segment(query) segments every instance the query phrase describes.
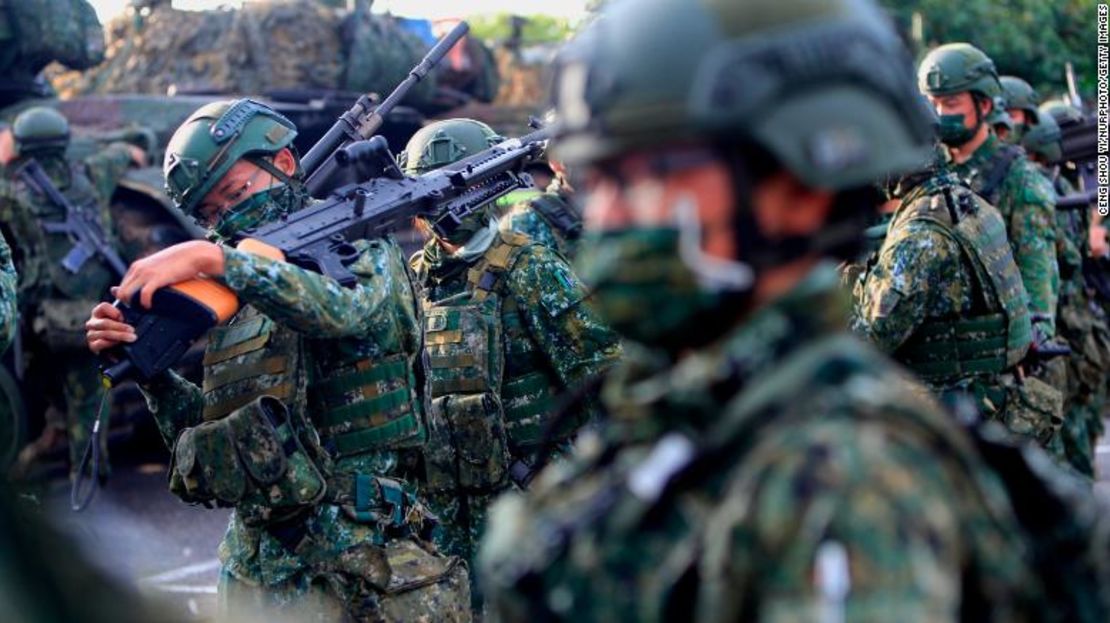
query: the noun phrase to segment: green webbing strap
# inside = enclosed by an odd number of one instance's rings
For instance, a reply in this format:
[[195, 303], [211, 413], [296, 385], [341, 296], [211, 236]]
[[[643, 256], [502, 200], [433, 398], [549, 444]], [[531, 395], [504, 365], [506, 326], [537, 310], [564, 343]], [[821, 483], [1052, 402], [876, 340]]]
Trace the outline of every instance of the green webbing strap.
[[278, 385], [262, 389], [204, 406], [203, 417], [206, 422], [219, 419], [263, 396], [270, 396], [282, 401], [288, 400], [292, 396], [293, 385], [289, 383], [283, 383]]
[[432, 396], [440, 396], [448, 394], [463, 393], [473, 393], [485, 391], [487, 388], [487, 382], [481, 378], [460, 378], [456, 379], [433, 379], [431, 383]]
[[541, 374], [537, 372], [533, 372], [520, 377], [509, 379], [503, 385], [501, 394], [504, 402], [508, 403], [511, 399], [542, 393], [548, 393], [549, 385], [547, 379]]
[[332, 436], [322, 433], [323, 437], [333, 446], [339, 456], [343, 456], [360, 453], [379, 446], [384, 442], [405, 439], [421, 429], [415, 415], [410, 413], [388, 423], [374, 428], [359, 430]]
[[345, 395], [369, 385], [396, 378], [404, 379], [407, 372], [407, 361], [403, 358], [383, 361], [366, 369], [330, 376], [312, 385], [311, 389], [316, 392], [328, 402], [340, 402], [345, 400]]
[[480, 363], [473, 353], [462, 353], [454, 355], [432, 355], [428, 357], [429, 367], [437, 369], [448, 369], [477, 366]]
[[514, 206], [519, 203], [530, 201], [544, 194], [543, 191], [536, 189], [521, 189], [511, 192], [497, 199], [495, 202], [496, 207], [501, 208], [509, 208]]
[[280, 373], [286, 370], [288, 362], [287, 358], [283, 356], [275, 356], [241, 365], [232, 366], [215, 373], [206, 374], [203, 383], [203, 392], [208, 393], [235, 382], [265, 375], [272, 375]]
[[369, 419], [376, 415], [390, 412], [402, 406], [408, 406], [410, 398], [410, 390], [406, 385], [374, 398], [358, 401], [329, 410], [320, 417], [324, 428], [331, 428], [361, 419]]

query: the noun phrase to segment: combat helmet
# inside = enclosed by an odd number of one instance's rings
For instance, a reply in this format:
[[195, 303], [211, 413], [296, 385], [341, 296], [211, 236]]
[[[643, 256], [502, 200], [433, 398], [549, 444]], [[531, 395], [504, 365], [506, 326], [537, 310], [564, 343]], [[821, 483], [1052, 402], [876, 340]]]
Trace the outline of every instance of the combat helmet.
[[1007, 103], [1005, 97], [997, 97], [992, 101], [994, 102], [991, 113], [987, 116], [986, 121], [997, 130], [1001, 127], [1008, 131], [1012, 131], [1014, 127], [1014, 122], [1007, 112]]
[[1008, 109], [1019, 109], [1024, 111], [1036, 122], [1039, 97], [1031, 85], [1021, 78], [1010, 76], [1001, 76], [1000, 81]]
[[992, 100], [1003, 95], [1002, 87], [993, 61], [984, 53], [973, 45], [966, 43], [952, 43], [940, 46], [929, 52], [920, 63], [918, 70], [918, 82], [921, 92], [933, 96], [942, 96], [965, 92], [975, 93]]
[[1029, 128], [1022, 137], [1021, 146], [1031, 154], [1039, 156], [1048, 163], [1054, 163], [1062, 159], [1062, 151], [1061, 142], [1062, 138], [1061, 129], [1051, 114], [1043, 111], [1038, 111], [1037, 123]]
[[457, 161], [463, 158], [485, 150], [505, 140], [486, 124], [476, 120], [464, 118], [458, 118], [439, 121], [429, 124], [414, 134], [407, 144], [405, 150], [398, 157], [398, 164], [407, 175], [419, 175]]
[[195, 217], [201, 201], [237, 161], [245, 158], [279, 178], [288, 181], [288, 177], [264, 158], [290, 146], [298, 133], [293, 123], [269, 107], [250, 98], [210, 103], [197, 110], [178, 128], [167, 145], [163, 167], [166, 191], [176, 206], [186, 214]]
[[68, 120], [57, 110], [47, 107], [33, 107], [24, 111], [17, 116], [12, 125], [12, 135], [19, 155], [24, 156], [36, 153], [64, 151], [68, 145], [70, 136]]
[[1048, 100], [1039, 107], [1038, 111], [1047, 113], [1062, 127], [1083, 122], [1084, 118], [1083, 113], [1079, 109], [1067, 102], [1062, 100]]
[[788, 170], [812, 187], [838, 190], [866, 186], [888, 175], [914, 169], [931, 150], [932, 138], [929, 113], [914, 86], [911, 62], [900, 41], [875, 6], [866, 0], [753, 0], [742, 2], [688, 2], [684, 0], [644, 0], [640, 2], [615, 2], [559, 56], [552, 93], [560, 125], [552, 156], [571, 164], [598, 162], [624, 152], [694, 140], [709, 143], [749, 141], [769, 152]]

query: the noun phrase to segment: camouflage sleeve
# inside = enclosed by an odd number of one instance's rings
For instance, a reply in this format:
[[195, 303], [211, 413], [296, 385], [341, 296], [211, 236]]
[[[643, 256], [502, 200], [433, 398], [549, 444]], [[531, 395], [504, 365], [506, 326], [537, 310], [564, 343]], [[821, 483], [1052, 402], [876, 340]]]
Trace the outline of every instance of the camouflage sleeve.
[[13, 262], [11, 250], [4, 238], [0, 234], [0, 353], [6, 350], [14, 337], [18, 324], [17, 285], [17, 277]]
[[1048, 318], [1038, 323], [1046, 336], [1055, 335], [1055, 315], [1059, 285], [1059, 277], [1056, 253], [1055, 199], [1051, 183], [1028, 163], [1024, 163], [1021, 175], [1013, 175], [1006, 181], [1017, 186], [1011, 195], [1017, 199], [1008, 212], [1010, 216], [1009, 232], [1011, 247], [1030, 300], [1030, 311]]
[[946, 306], [942, 298], [958, 298], [961, 293], [952, 291], [959, 288], [960, 250], [954, 242], [926, 225], [912, 221], [895, 237], [890, 238], [880, 251], [876, 263], [856, 289], [852, 316], [852, 329], [887, 353], [894, 352], [930, 314], [942, 315], [946, 311], [959, 311], [958, 303]]
[[127, 144], [116, 142], [84, 160], [85, 168], [102, 202], [107, 205], [115, 191], [120, 181], [132, 164], [131, 152]]
[[178, 436], [184, 429], [198, 425], [202, 422], [202, 414], [203, 404], [201, 388], [185, 379], [175, 372], [171, 371], [157, 376], [148, 383], [139, 385], [167, 448], [172, 450]]
[[[879, 425], [861, 423], [846, 417], [833, 417], [810, 426], [781, 430], [764, 440], [732, 478], [722, 500], [707, 524], [702, 570], [704, 582], [699, 601], [712, 614], [704, 620], [741, 620], [740, 611], [754, 607], [758, 615], [750, 620], [771, 623], [812, 620], [822, 610], [842, 621], [960, 621], [962, 563], [967, 545], [961, 538], [958, 495], [943, 464], [928, 446], [906, 441]], [[747, 561], [741, 565], [728, 564], [730, 559]], [[756, 597], [759, 604], [741, 602]]]
[[525, 234], [535, 242], [551, 249], [560, 250], [559, 242], [548, 223], [525, 204], [519, 204], [503, 219], [503, 223], [507, 222], [507, 227], [514, 231]]
[[511, 273], [507, 283], [510, 293], [517, 298], [526, 325], [535, 343], [544, 354], [565, 387], [575, 387], [583, 380], [606, 369], [620, 357], [620, 346], [618, 336], [603, 323], [585, 302], [588, 293], [567, 264], [554, 250], [534, 244], [518, 260]]
[[361, 252], [360, 258], [348, 267], [360, 281], [354, 288], [345, 288], [332, 279], [284, 262], [278, 262], [225, 247], [225, 283], [249, 303], [274, 320], [298, 332], [316, 337], [333, 338], [356, 335], [372, 337], [382, 343], [397, 339], [398, 332], [409, 333], [418, 331], [415, 302], [408, 270], [400, 247], [391, 239], [368, 241], [355, 241], [355, 245]]

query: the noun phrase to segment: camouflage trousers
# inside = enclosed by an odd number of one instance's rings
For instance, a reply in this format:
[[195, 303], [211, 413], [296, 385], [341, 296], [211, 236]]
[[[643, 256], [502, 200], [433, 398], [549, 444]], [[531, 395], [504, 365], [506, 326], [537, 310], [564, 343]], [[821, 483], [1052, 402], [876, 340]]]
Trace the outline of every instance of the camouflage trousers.
[[429, 562], [428, 552], [409, 540], [400, 540], [387, 547], [391, 577], [381, 579], [390, 589], [382, 591], [363, 578], [314, 573], [310, 570], [300, 572], [280, 584], [264, 586], [236, 577], [225, 567], [221, 569], [218, 585], [219, 620], [240, 623], [363, 623], [393, 623], [424, 622], [469, 623], [472, 619], [468, 604], [469, 577], [465, 565], [459, 562], [444, 576], [428, 582], [423, 563]]
[[[86, 350], [74, 350], [54, 354], [62, 369], [59, 376], [60, 386], [53, 395], [60, 395], [61, 401], [54, 400], [56, 407], [64, 414], [65, 422], [58, 421], [53, 409], [47, 412], [47, 425], [66, 429], [68, 441], [70, 473], [74, 474], [86, 449], [104, 390], [100, 378], [95, 357]], [[100, 476], [108, 476], [110, 471], [108, 456], [108, 422], [103, 422], [100, 440], [101, 455]]]
[[477, 612], [481, 611], [483, 601], [477, 581], [477, 574], [472, 571], [476, 568], [478, 547], [486, 525], [488, 507], [500, 492], [484, 494], [471, 494], [448, 491], [443, 491], [435, 493], [422, 492], [422, 499], [432, 512], [436, 514], [440, 523], [434, 536], [436, 544], [445, 554], [458, 557], [466, 562], [471, 570], [471, 601], [473, 609]]
[[1095, 477], [1095, 446], [1103, 431], [1102, 410], [1106, 401], [1106, 379], [1110, 369], [1110, 333], [1105, 322], [1084, 296], [1062, 300], [1058, 314], [1060, 334], [1067, 342], [1072, 352], [1067, 359], [1067, 383], [1065, 395], [1065, 423], [1061, 430], [1061, 439], [1068, 463], [1078, 471], [1089, 477]]

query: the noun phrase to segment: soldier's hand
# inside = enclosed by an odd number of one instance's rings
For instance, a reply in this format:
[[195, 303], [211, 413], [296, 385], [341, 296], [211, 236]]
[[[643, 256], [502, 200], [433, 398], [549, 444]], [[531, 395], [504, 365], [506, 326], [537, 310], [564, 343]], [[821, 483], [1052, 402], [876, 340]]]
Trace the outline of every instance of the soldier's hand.
[[1110, 245], [1107, 241], [1107, 228], [1101, 225], [1091, 225], [1089, 232], [1089, 241], [1091, 257], [1096, 258], [1104, 257], [1110, 255]]
[[134, 327], [125, 323], [122, 312], [111, 304], [102, 302], [97, 305], [92, 311], [90, 319], [85, 323], [86, 331], [86, 341], [90, 350], [96, 354], [122, 343], [134, 342], [136, 338]]
[[224, 259], [223, 252], [218, 245], [207, 241], [195, 240], [174, 245], [132, 263], [119, 286], [112, 289], [112, 295], [120, 300], [131, 303], [135, 294], [139, 293], [139, 302], [145, 308], [150, 308], [154, 292], [163, 287], [198, 278], [220, 276], [224, 271]]

